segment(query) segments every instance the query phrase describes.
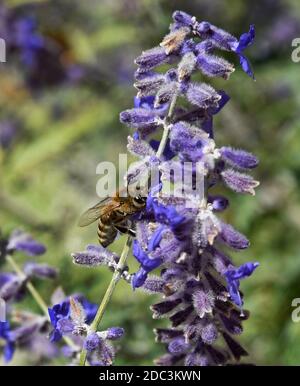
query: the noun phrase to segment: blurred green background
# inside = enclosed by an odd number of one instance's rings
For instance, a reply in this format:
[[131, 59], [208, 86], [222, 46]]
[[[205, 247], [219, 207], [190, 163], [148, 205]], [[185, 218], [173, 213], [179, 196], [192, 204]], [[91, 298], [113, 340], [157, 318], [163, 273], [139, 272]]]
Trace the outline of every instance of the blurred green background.
[[[55, 283], [39, 283], [38, 287], [48, 301], [57, 284], [61, 284], [67, 294], [81, 292], [94, 302], [98, 303], [112, 275], [104, 269], [88, 269], [73, 265], [70, 253], [83, 249], [87, 243], [96, 243], [96, 226], [80, 229], [76, 225], [80, 213], [96, 201], [96, 165], [103, 160], [117, 162], [118, 153], [126, 151], [127, 128], [118, 122], [119, 112], [131, 107], [135, 91], [133, 87], [134, 59], [143, 50], [157, 45], [168, 30], [172, 12], [177, 9], [191, 13], [201, 20], [206, 20], [238, 36], [248, 30], [249, 24], [256, 24], [256, 44], [247, 52], [255, 70], [256, 82], [247, 77], [238, 66], [230, 81], [214, 82], [216, 87], [224, 88], [232, 99], [215, 121], [217, 144], [244, 148], [258, 155], [261, 163], [253, 175], [262, 182], [255, 197], [232, 195], [231, 205], [224, 217], [251, 239], [251, 249], [234, 256], [234, 262], [259, 261], [261, 265], [253, 277], [241, 284], [245, 296], [245, 306], [253, 316], [244, 324], [245, 330], [240, 339], [251, 354], [250, 360], [257, 364], [278, 365], [295, 365], [300, 363], [300, 323], [292, 323], [292, 299], [300, 297], [300, 94], [300, 64], [291, 60], [292, 40], [300, 35], [300, 6], [298, 1], [276, 0], [188, 0], [182, 1], [160, 0], [74, 0], [30, 1], [12, 0], [0, 2], [0, 36], [6, 33], [7, 39], [11, 39], [10, 29], [16, 20], [29, 17], [36, 20], [38, 32], [49, 45], [34, 69], [24, 66], [20, 52], [11, 42], [5, 63], [0, 63], [0, 227], [5, 235], [17, 226], [27, 230], [48, 246], [47, 254], [38, 259], [60, 268], [60, 279]], [[102, 326], [119, 325], [126, 329], [126, 337], [122, 340], [115, 364], [147, 365], [164, 350], [164, 346], [154, 342], [152, 329], [165, 323], [161, 320], [153, 320], [149, 308], [156, 298], [131, 289], [123, 282], [117, 289]], [[13, 363], [31, 364], [35, 361], [19, 353]], [[111, 247], [119, 252], [123, 242], [121, 238]], [[137, 265], [130, 259], [130, 267], [133, 272]], [[26, 307], [36, 307], [28, 301]]]

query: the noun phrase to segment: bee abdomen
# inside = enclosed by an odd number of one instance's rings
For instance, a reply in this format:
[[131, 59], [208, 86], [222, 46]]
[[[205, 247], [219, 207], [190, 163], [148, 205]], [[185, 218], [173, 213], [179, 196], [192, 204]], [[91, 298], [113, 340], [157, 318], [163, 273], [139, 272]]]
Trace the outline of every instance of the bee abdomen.
[[98, 227], [97, 231], [99, 243], [104, 247], [106, 247], [111, 244], [114, 240], [116, 236], [117, 232], [114, 228], [111, 223], [102, 219], [99, 219], [98, 223]]

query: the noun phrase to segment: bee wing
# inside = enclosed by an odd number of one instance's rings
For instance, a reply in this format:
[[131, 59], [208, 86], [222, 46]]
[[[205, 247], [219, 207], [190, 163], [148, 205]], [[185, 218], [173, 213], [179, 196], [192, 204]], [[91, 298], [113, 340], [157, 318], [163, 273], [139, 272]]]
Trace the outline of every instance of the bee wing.
[[82, 214], [79, 220], [78, 224], [80, 227], [84, 227], [89, 225], [100, 218], [103, 214], [112, 210], [119, 206], [119, 202], [114, 205], [113, 206], [113, 201], [111, 197], [107, 197], [88, 210]]

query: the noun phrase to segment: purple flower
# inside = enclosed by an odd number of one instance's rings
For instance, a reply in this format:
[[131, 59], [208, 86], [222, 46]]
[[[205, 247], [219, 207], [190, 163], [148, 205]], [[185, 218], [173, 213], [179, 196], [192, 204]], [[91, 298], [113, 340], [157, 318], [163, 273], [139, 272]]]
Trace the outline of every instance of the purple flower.
[[155, 217], [156, 221], [161, 224], [164, 224], [170, 226], [172, 230], [174, 230], [182, 224], [185, 220], [184, 216], [183, 216], [178, 213], [174, 207], [170, 206], [165, 206], [158, 204], [156, 200], [152, 200], [150, 205], [150, 200], [149, 203], [148, 208], [149, 208], [151, 204]]
[[148, 251], [152, 252], [153, 251], [159, 246], [163, 236], [163, 232], [164, 232], [166, 228], [164, 225], [160, 225], [154, 232], [151, 237], [148, 244]]
[[53, 279], [56, 278], [58, 273], [56, 269], [46, 264], [38, 264], [34, 262], [27, 262], [24, 266], [23, 271], [28, 277], [32, 277], [45, 278]]
[[228, 102], [231, 98], [222, 90], [218, 91], [218, 93], [220, 95], [220, 99], [218, 102], [218, 106], [216, 107], [212, 107], [207, 110], [201, 126], [203, 130], [207, 132], [208, 133], [210, 138], [214, 138], [213, 131], [213, 116], [219, 113]]
[[14, 138], [16, 134], [16, 128], [14, 124], [12, 122], [8, 121], [4, 121], [0, 122], [0, 146], [4, 148], [5, 149], [9, 147]]
[[136, 96], [134, 99], [134, 108], [142, 108], [150, 110], [152, 110], [154, 107], [155, 96], [151, 95], [153, 96], [149, 95], [151, 96], [141, 97]]
[[233, 51], [237, 53], [240, 59], [240, 63], [244, 72], [254, 79], [254, 75], [249, 61], [246, 56], [243, 55], [243, 51], [249, 46], [253, 44], [255, 36], [255, 29], [254, 25], [251, 25], [248, 33], [243, 33], [240, 37], [238, 44], [235, 42], [233, 43], [231, 48], [232, 50]]
[[143, 286], [146, 280], [148, 275], [148, 271], [141, 267], [133, 276], [132, 281], [132, 286], [134, 289]]
[[207, 142], [208, 138], [207, 134], [198, 128], [190, 125], [185, 122], [180, 121], [172, 126], [170, 136], [170, 146], [173, 152], [179, 154], [182, 160], [197, 162], [196, 161], [200, 160], [203, 155], [203, 147]]
[[52, 308], [48, 308], [48, 311], [51, 323], [54, 328], [50, 335], [50, 341], [53, 342], [59, 341], [62, 337], [62, 334], [58, 327], [58, 323], [61, 319], [66, 318], [69, 316], [70, 306], [69, 300], [65, 300], [59, 304], [54, 305]]
[[151, 259], [146, 252], [144, 252], [137, 240], [134, 240], [133, 250], [133, 254], [134, 256], [144, 269], [148, 272], [152, 271], [156, 268], [161, 264], [161, 260], [159, 259]]
[[6, 363], [10, 361], [11, 361], [12, 358], [15, 350], [15, 343], [10, 338], [10, 326], [9, 322], [0, 322], [0, 338], [1, 338], [6, 342], [4, 348], [4, 358]]
[[78, 295], [74, 297], [81, 303], [85, 312], [86, 318], [86, 323], [89, 324], [92, 322], [96, 314], [98, 309], [98, 305], [94, 303], [89, 302], [85, 297], [81, 295]]
[[45, 317], [38, 316], [31, 314], [29, 319], [22, 325], [14, 329], [11, 328], [9, 322], [0, 322], [0, 336], [6, 343], [4, 349], [4, 356], [5, 362], [9, 362], [12, 359], [16, 346], [24, 346], [29, 347], [35, 338], [38, 332], [45, 327], [46, 319]]
[[0, 276], [0, 296], [3, 300], [8, 301], [13, 299], [18, 300], [22, 298], [24, 294], [24, 285], [26, 281], [26, 278], [21, 278], [17, 275], [14, 273], [1, 273]]
[[84, 341], [83, 346], [87, 351], [87, 358], [90, 365], [95, 366], [108, 366], [112, 365], [115, 353], [114, 349], [109, 340], [115, 340], [119, 339], [123, 336], [124, 332], [123, 328], [117, 327], [110, 327], [107, 331], [99, 332], [94, 332], [88, 333]]
[[30, 256], [40, 255], [44, 253], [45, 253], [46, 249], [44, 246], [36, 241], [28, 234], [18, 230], [15, 230], [11, 235], [8, 241], [7, 247], [7, 251], [11, 252], [17, 250], [17, 251], [21, 251], [25, 253]]
[[259, 266], [259, 263], [253, 263], [249, 262], [242, 265], [238, 268], [236, 268], [228, 269], [225, 274], [228, 286], [228, 290], [233, 301], [237, 306], [241, 306], [243, 305], [243, 301], [241, 298], [240, 291], [239, 293], [240, 279], [241, 279], [245, 278], [251, 275], [255, 269]]
[[[71, 315], [71, 310], [70, 299], [72, 298], [68, 298], [60, 303], [55, 305], [51, 308], [48, 308], [48, 311], [51, 323], [54, 328], [50, 334], [50, 341], [55, 342], [61, 339], [63, 334], [71, 332], [74, 326], [73, 322], [65, 321], [70, 319]], [[90, 303], [88, 300], [81, 295], [75, 295], [73, 298], [77, 304], [78, 302], [82, 308], [82, 312], [84, 312], [84, 322], [88, 324], [91, 323], [95, 316], [98, 308], [97, 304]]]
[[[113, 363], [114, 358], [115, 354], [115, 351], [113, 347], [107, 340], [102, 340], [101, 338], [100, 343], [96, 349], [89, 352], [88, 353], [88, 361], [91, 366], [111, 366]], [[96, 343], [96, 339], [95, 342], [93, 343]]]
[[42, 36], [37, 33], [37, 29], [36, 20], [28, 17], [29, 18], [23, 18], [17, 21], [14, 26], [15, 30], [15, 41], [17, 46], [21, 52], [21, 58], [23, 62], [26, 66], [31, 67], [36, 64], [36, 56], [39, 51], [44, 47], [45, 42]]
[[[133, 250], [133, 255], [141, 265], [140, 270], [133, 276], [132, 282], [133, 288], [137, 288], [143, 285], [147, 277], [147, 274], [158, 267], [162, 262], [161, 258], [151, 259], [149, 256], [142, 248], [138, 241], [134, 239]], [[160, 236], [158, 236], [158, 239], [149, 243], [153, 248], [159, 241]], [[158, 235], [154, 235], [155, 239]]]

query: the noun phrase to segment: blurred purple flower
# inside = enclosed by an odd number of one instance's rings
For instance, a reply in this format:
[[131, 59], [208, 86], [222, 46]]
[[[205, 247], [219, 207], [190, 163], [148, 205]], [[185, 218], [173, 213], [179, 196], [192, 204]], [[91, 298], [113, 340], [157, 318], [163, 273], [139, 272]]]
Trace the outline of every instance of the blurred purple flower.
[[15, 343], [10, 338], [10, 326], [9, 322], [0, 322], [0, 338], [1, 338], [5, 341], [4, 352], [4, 359], [6, 363], [10, 361], [11, 361], [12, 358], [15, 350]]
[[9, 238], [8, 242], [7, 247], [6, 246], [8, 252], [12, 252], [16, 250], [21, 251], [25, 253], [30, 256], [40, 255], [44, 253], [45, 253], [46, 249], [42, 244], [36, 241], [28, 234], [18, 230], [15, 230], [11, 235]]
[[9, 147], [13, 140], [16, 134], [16, 128], [14, 124], [12, 122], [8, 121], [3, 121], [1, 122], [0, 123], [0, 146], [5, 149]]
[[37, 31], [37, 23], [35, 19], [31, 17], [25, 17], [16, 21], [14, 25], [15, 43], [20, 50], [21, 54], [21, 58], [23, 62], [23, 64], [29, 67], [34, 67], [36, 64], [36, 56], [39, 51], [44, 47], [45, 43], [44, 39]]

